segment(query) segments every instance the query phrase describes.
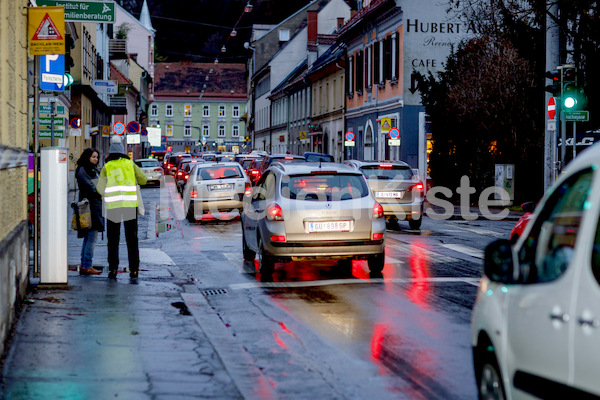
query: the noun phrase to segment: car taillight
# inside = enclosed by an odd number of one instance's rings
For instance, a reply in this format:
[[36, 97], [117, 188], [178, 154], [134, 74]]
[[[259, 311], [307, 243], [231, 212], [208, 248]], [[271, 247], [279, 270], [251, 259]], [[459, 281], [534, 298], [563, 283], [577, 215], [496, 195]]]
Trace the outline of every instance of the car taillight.
[[278, 221], [282, 221], [284, 220], [283, 216], [283, 212], [281, 208], [278, 204], [274, 203], [272, 203], [267, 207], [266, 212], [266, 216], [268, 220]]
[[252, 170], [250, 173], [253, 175], [258, 175], [259, 173], [259, 171], [257, 170]]
[[178, 176], [182, 176], [183, 175], [182, 171], [178, 171], [177, 174]]
[[424, 187], [423, 183], [419, 182], [418, 183], [411, 185], [408, 189], [409, 191], [414, 190], [419, 191], [423, 191]]
[[197, 190], [195, 188], [190, 191], [190, 198], [198, 198]]
[[245, 190], [244, 194], [247, 196], [250, 196], [252, 193], [252, 187], [250, 183], [249, 182], [245, 182]]
[[285, 235], [272, 235], [271, 237], [271, 241], [276, 242], [285, 242], [286, 238]]
[[383, 207], [379, 203], [375, 203], [373, 207], [373, 211], [372, 213], [373, 219], [382, 218], [384, 215], [383, 211]]
[[384, 233], [373, 233], [372, 237], [374, 241], [375, 240], [383, 239]]
[[394, 166], [391, 164], [380, 164], [379, 167], [382, 168], [391, 168]]
[[186, 174], [184, 177], [185, 181], [186, 180], [189, 178], [189, 174]]

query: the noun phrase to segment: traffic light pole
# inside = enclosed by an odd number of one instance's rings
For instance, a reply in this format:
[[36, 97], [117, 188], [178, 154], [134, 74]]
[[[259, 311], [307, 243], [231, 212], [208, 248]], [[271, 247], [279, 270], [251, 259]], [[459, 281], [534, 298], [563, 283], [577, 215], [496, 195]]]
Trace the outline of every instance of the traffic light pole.
[[[548, 11], [546, 18], [546, 70], [551, 70], [560, 64], [559, 53], [559, 28], [555, 21], [558, 21], [558, 2], [552, 1], [548, 1], [547, 7]], [[554, 126], [549, 124], [550, 120], [546, 113], [546, 120], [544, 144], [544, 190], [546, 191], [554, 182], [556, 178], [557, 168], [557, 129], [560, 125], [558, 120]], [[551, 94], [546, 93], [544, 106], [548, 104]], [[560, 118], [560, 111], [555, 114]]]

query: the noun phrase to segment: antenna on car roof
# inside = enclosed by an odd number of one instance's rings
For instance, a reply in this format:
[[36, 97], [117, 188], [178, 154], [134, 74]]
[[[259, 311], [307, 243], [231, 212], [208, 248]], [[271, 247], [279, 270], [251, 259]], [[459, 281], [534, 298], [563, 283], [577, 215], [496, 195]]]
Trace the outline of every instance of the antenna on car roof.
[[322, 159], [319, 159], [319, 169], [321, 169], [321, 165]]

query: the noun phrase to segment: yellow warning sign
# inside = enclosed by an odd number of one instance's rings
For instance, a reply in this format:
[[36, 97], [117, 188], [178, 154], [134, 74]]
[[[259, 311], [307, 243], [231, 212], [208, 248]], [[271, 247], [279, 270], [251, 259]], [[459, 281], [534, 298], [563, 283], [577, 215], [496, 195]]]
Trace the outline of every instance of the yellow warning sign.
[[381, 118], [381, 132], [386, 133], [391, 129], [391, 118]]
[[299, 134], [299, 139], [302, 140], [307, 139], [307, 136], [306, 131], [300, 131]]
[[30, 7], [28, 10], [28, 27], [29, 45], [30, 55], [61, 54], [65, 54], [65, 38], [64, 15], [64, 7]]

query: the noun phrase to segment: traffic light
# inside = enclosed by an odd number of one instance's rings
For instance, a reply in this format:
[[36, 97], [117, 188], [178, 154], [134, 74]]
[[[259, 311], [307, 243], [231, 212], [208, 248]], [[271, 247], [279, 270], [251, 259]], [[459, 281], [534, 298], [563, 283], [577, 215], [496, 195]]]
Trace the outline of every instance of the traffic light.
[[578, 107], [578, 98], [579, 92], [577, 84], [577, 70], [574, 66], [567, 65], [563, 66], [562, 73], [562, 90], [561, 103], [564, 107], [565, 110], [576, 110]]
[[74, 40], [70, 34], [66, 34], [65, 41], [65, 73], [69, 73], [71, 68], [75, 65], [73, 59], [71, 55], [71, 50], [75, 48], [75, 44]]
[[561, 71], [557, 69], [549, 71], [545, 73], [546, 78], [550, 79], [552, 82], [552, 84], [546, 86], [544, 91], [551, 93], [553, 97], [560, 97], [562, 88], [561, 81]]

